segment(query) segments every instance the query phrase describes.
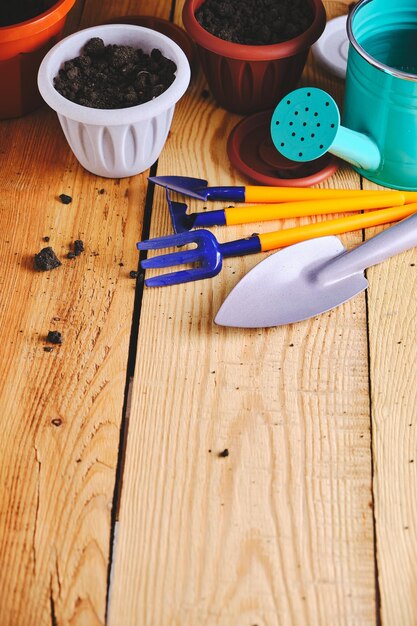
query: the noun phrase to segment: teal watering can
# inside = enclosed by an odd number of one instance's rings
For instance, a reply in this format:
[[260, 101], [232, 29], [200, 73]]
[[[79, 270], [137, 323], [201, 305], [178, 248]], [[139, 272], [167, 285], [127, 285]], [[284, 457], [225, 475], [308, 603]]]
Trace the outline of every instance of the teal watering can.
[[377, 184], [403, 190], [417, 190], [417, 0], [362, 0], [349, 15], [347, 22], [349, 47], [342, 126], [339, 110], [333, 98], [327, 92], [314, 88], [297, 89], [283, 98], [274, 111], [271, 121], [271, 136], [276, 149], [289, 159], [296, 161], [312, 161], [328, 151], [349, 162], [362, 175]]

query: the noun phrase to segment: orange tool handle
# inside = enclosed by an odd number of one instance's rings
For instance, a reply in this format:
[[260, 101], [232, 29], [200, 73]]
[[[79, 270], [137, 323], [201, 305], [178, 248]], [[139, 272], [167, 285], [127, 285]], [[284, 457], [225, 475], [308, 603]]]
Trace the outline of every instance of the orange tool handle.
[[298, 201], [275, 204], [266, 204], [228, 208], [224, 209], [226, 225], [231, 225], [249, 223], [294, 217], [308, 216], [335, 213], [341, 213], [371, 209], [379, 209], [396, 205], [403, 205], [406, 200], [405, 194], [397, 191], [388, 191], [383, 194], [366, 195], [362, 197], [336, 198], [307, 201]]
[[[382, 190], [354, 190], [332, 189], [310, 188], [284, 187], [252, 186], [245, 186], [245, 202], [248, 203], [254, 202], [258, 203], [281, 202], [290, 202], [302, 200], [310, 200], [330, 198], [340, 198], [364, 196], [379, 194], [382, 196], [386, 193], [393, 193]], [[403, 193], [406, 197], [406, 202], [417, 202], [417, 192], [403, 192], [397, 191], [396, 193]]]
[[340, 234], [373, 226], [384, 224], [402, 219], [417, 211], [417, 202], [397, 207], [393, 207], [370, 212], [363, 214], [355, 215], [292, 228], [258, 235], [260, 242], [262, 251], [272, 250], [317, 237]]

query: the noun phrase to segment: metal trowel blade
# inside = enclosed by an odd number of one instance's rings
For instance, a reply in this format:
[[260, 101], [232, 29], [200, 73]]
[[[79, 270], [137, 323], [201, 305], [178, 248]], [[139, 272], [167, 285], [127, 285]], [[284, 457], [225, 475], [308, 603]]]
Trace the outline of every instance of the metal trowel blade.
[[367, 288], [368, 283], [362, 271], [342, 278], [338, 277], [334, 282], [320, 280], [320, 269], [346, 251], [340, 240], [335, 236], [316, 238], [295, 244], [270, 255], [245, 275], [230, 293], [220, 308], [214, 320], [216, 324], [226, 326], [248, 328], [272, 327], [301, 321], [321, 314], [345, 302]]

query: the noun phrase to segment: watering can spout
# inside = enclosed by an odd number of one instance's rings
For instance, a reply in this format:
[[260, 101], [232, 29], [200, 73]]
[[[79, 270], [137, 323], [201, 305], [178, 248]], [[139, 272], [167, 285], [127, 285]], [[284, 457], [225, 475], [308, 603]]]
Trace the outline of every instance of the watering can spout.
[[373, 140], [365, 134], [357, 132], [340, 125], [337, 134], [332, 144], [328, 149], [328, 151], [348, 162], [354, 166], [360, 169], [372, 172], [377, 170], [381, 162], [381, 156], [379, 148]]
[[362, 170], [375, 171], [379, 168], [381, 161], [380, 151], [376, 143], [366, 135], [347, 128], [341, 125], [338, 106], [331, 96], [323, 90], [315, 88], [301, 88], [290, 93], [280, 101], [273, 113], [271, 121], [271, 135], [274, 145], [280, 153], [291, 160], [304, 162], [314, 160], [329, 152], [347, 161]]

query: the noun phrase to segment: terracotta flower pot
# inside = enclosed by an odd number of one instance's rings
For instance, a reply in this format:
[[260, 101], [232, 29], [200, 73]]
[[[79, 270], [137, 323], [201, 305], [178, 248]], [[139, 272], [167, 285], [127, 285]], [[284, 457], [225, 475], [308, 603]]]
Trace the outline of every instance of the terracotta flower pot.
[[19, 117], [34, 110], [43, 103], [37, 87], [37, 74], [42, 59], [51, 47], [60, 39], [67, 15], [76, 0], [60, 0], [47, 11], [29, 20], [10, 26], [0, 27], [0, 119]]
[[209, 85], [214, 97], [221, 106], [230, 111], [241, 114], [247, 114], [273, 108], [284, 95], [295, 88], [303, 71], [310, 46], [322, 35], [326, 22], [326, 13], [321, 0], [308, 0], [313, 8], [314, 16], [312, 24], [304, 33], [285, 42], [269, 45], [244, 45], [228, 42], [213, 35], [203, 28], [196, 19], [195, 12], [205, 0], [186, 0], [182, 16], [185, 29], [196, 43], [201, 63]]

